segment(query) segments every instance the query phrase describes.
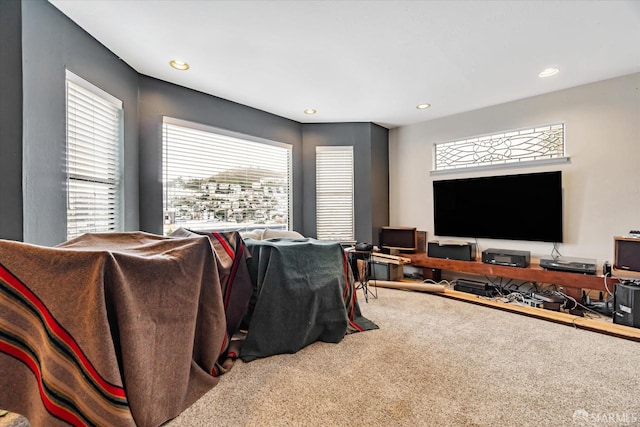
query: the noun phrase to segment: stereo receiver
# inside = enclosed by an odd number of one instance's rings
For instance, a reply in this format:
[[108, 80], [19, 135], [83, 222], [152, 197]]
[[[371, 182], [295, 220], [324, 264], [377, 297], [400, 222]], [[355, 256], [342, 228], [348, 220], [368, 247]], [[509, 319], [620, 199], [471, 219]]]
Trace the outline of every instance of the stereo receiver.
[[484, 263], [517, 267], [527, 267], [530, 262], [530, 252], [528, 251], [501, 249], [490, 248], [482, 251], [482, 262]]

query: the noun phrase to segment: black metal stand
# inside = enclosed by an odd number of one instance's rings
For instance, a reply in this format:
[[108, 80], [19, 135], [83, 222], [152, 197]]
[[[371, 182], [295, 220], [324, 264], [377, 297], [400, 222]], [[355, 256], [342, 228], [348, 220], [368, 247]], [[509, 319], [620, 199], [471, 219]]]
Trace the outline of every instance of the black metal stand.
[[[354, 250], [349, 252], [350, 263], [354, 278], [355, 284], [355, 290], [362, 289], [365, 298], [365, 302], [368, 303], [368, 298], [370, 294], [374, 299], [377, 298], [377, 289], [374, 285], [374, 290], [371, 290], [368, 283], [370, 277], [375, 281], [375, 269], [371, 268], [372, 251], [358, 251]], [[361, 264], [357, 262], [361, 260]], [[373, 270], [373, 275], [370, 274]]]

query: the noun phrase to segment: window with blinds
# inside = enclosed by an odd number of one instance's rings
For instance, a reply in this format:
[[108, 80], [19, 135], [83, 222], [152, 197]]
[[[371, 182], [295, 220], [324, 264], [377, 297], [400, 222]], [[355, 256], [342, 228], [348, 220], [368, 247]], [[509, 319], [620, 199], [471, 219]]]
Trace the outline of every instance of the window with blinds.
[[321, 240], [342, 241], [354, 241], [354, 163], [352, 146], [317, 146], [316, 151], [316, 182], [317, 238]]
[[67, 239], [73, 238], [87, 232], [122, 231], [121, 157], [123, 114], [122, 102], [67, 70], [66, 75], [66, 150], [67, 194]]
[[164, 233], [169, 234], [179, 227], [197, 230], [215, 230], [290, 229], [292, 204], [291, 189], [291, 167], [292, 152], [291, 145], [232, 133], [202, 125], [164, 117], [163, 130], [163, 185]]

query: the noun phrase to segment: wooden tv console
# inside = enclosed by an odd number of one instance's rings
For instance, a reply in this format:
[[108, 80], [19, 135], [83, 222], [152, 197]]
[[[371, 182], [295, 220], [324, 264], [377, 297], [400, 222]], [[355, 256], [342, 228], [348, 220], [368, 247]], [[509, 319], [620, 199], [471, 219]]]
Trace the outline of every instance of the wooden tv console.
[[[537, 264], [532, 264], [527, 268], [496, 265], [483, 263], [479, 261], [463, 261], [428, 257], [426, 253], [402, 254], [411, 260], [410, 264], [416, 267], [422, 267], [424, 271], [424, 277], [429, 277], [432, 269], [508, 278], [556, 285], [563, 287], [563, 292], [568, 295], [579, 300], [582, 296], [582, 289], [586, 289], [607, 292], [603, 275], [592, 275], [543, 269]], [[614, 285], [619, 282], [616, 278], [607, 278], [607, 287], [612, 293]]]
[[[546, 270], [535, 264], [525, 268], [486, 264], [479, 261], [463, 261], [428, 257], [426, 253], [402, 254], [410, 260], [409, 265], [423, 268], [425, 277], [430, 277], [433, 270], [443, 270], [487, 276], [509, 278], [561, 286], [564, 293], [580, 301], [582, 294], [582, 290], [614, 291], [614, 286], [622, 280], [608, 277], [606, 288], [603, 275], [587, 275], [578, 273]], [[451, 298], [555, 322], [573, 326], [578, 328], [606, 334], [640, 342], [640, 329], [591, 318], [578, 316], [567, 313], [525, 306], [519, 306], [449, 289], [445, 289], [440, 295]]]

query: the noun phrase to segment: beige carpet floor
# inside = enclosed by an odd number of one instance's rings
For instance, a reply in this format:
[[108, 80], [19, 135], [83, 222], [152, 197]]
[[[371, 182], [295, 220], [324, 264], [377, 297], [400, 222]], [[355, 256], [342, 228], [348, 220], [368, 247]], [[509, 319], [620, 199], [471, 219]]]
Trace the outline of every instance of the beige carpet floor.
[[295, 354], [279, 355], [246, 363], [238, 362], [218, 385], [165, 427], [200, 426], [567, 426], [640, 426], [640, 343], [634, 342], [425, 293], [379, 288], [379, 298], [360, 303], [363, 314], [378, 324], [381, 329], [346, 336], [340, 344], [315, 343]]
[[360, 303], [363, 314], [378, 324], [381, 329], [346, 336], [340, 344], [316, 343], [295, 354], [275, 356], [247, 363], [238, 362], [218, 385], [166, 426], [515, 426], [640, 425], [640, 343], [634, 342], [425, 293], [379, 288], [379, 298]]

